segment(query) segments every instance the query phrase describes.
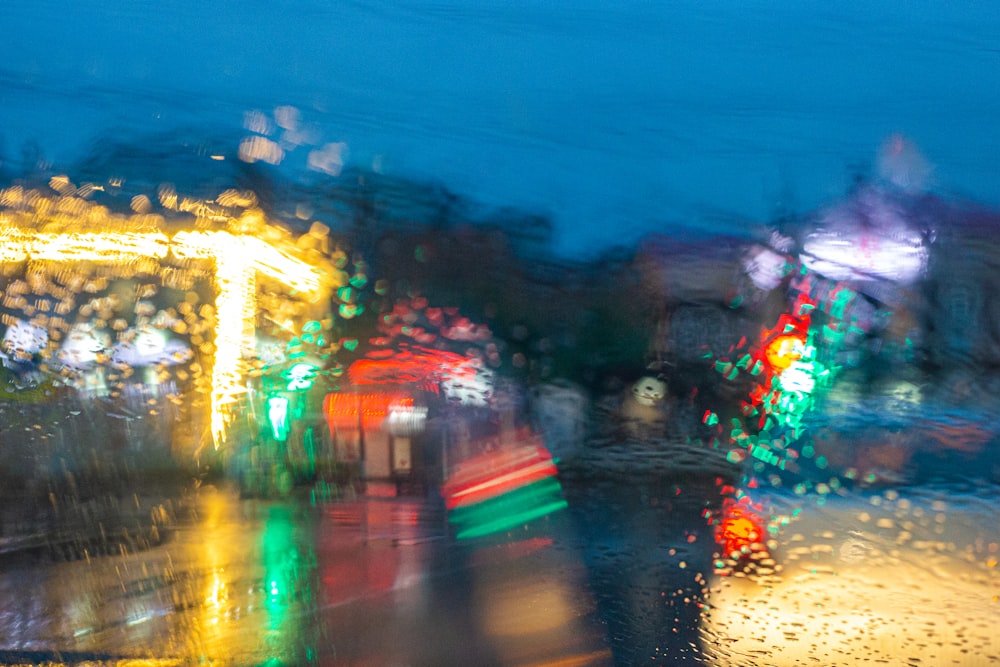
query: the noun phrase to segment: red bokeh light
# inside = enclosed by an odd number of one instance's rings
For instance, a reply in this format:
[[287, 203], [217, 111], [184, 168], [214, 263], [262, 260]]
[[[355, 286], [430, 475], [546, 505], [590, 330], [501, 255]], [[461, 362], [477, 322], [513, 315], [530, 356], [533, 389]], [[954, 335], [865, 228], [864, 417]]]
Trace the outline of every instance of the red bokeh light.
[[721, 518], [716, 526], [716, 542], [722, 547], [724, 556], [734, 558], [743, 558], [756, 551], [762, 550], [766, 532], [764, 522], [761, 516], [751, 505], [748, 498], [744, 496], [741, 500], [725, 499], [722, 510]]

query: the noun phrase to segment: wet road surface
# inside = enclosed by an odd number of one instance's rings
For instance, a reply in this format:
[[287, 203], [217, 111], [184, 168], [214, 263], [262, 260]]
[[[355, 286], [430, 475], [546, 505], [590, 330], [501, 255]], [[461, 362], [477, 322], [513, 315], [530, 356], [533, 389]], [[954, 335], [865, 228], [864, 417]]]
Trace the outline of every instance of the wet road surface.
[[568, 516], [554, 515], [524, 534], [513, 532], [489, 541], [459, 543], [450, 537], [443, 508], [422, 499], [374, 498], [315, 505], [306, 500], [266, 501], [243, 499], [229, 490], [203, 487], [193, 502], [191, 518], [180, 523], [165, 543], [151, 550], [56, 563], [21, 563], [0, 572], [0, 593], [5, 601], [0, 614], [0, 658], [7, 662], [151, 659], [173, 664], [242, 665], [280, 664], [357, 665], [598, 665], [612, 663], [581, 558], [568, 544], [574, 540]]
[[[0, 576], [0, 664], [443, 666], [458, 665], [536, 666], [732, 664], [853, 664], [867, 658], [891, 665], [909, 665], [924, 655], [938, 664], [986, 665], [1000, 656], [993, 630], [999, 618], [995, 487], [960, 493], [954, 490], [881, 490], [838, 497], [825, 504], [762, 492], [759, 499], [793, 520], [781, 532], [774, 553], [782, 573], [767, 580], [718, 575], [712, 531], [701, 514], [719, 497], [713, 468], [616, 477], [612, 463], [619, 453], [612, 447], [601, 460], [604, 473], [561, 477], [568, 508], [523, 526], [487, 537], [459, 541], [439, 498], [365, 496], [318, 503], [305, 494], [283, 500], [246, 499], [226, 488], [203, 487], [193, 492], [160, 546], [55, 563], [37, 559], [5, 560]], [[660, 452], [676, 466], [683, 452]]]

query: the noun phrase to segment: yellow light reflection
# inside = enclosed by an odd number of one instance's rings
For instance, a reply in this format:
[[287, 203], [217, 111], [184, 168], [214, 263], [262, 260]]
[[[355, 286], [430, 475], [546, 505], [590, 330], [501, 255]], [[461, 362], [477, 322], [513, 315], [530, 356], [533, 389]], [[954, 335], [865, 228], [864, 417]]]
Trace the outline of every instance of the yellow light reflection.
[[742, 579], [720, 582], [709, 597], [703, 624], [704, 645], [714, 647], [712, 665], [743, 664], [751, 658], [779, 667], [807, 664], [856, 664], [866, 661], [903, 665], [918, 657], [928, 664], [987, 664], [966, 662], [968, 650], [979, 656], [1000, 656], [1000, 640], [995, 633], [998, 610], [992, 599], [996, 584], [983, 575], [971, 576], [955, 569], [943, 573], [923, 564], [902, 561], [889, 568], [854, 567], [828, 572], [801, 571], [764, 587]]
[[1000, 610], [996, 597], [1000, 586], [1000, 573], [990, 566], [990, 546], [996, 542], [997, 524], [990, 503], [954, 495], [947, 505], [927, 490], [904, 497], [894, 489], [865, 499], [841, 497], [800, 512], [774, 543], [774, 574], [751, 577], [736, 573], [712, 578], [702, 618], [702, 644], [711, 659], [706, 664], [766, 664], [778, 667], [808, 664], [841, 665], [866, 663], [956, 665], [993, 664], [1000, 655], [1000, 636], [996, 631]]
[[[51, 661], [43, 663], [46, 667], [66, 667], [69, 665], [78, 665], [83, 664], [94, 667], [174, 667], [184, 664], [184, 661], [177, 659], [149, 659], [141, 658], [139, 659], [121, 659], [99, 660], [89, 660], [84, 663], [75, 662], [73, 663], [66, 663]], [[38, 663], [13, 663], [9, 667], [37, 667]]]
[[[534, 665], [541, 667], [586, 664], [604, 664], [610, 661], [610, 652], [598, 645], [603, 641], [602, 633], [586, 621], [587, 611], [594, 609], [594, 600], [580, 582], [585, 579], [582, 562], [550, 547], [552, 538], [537, 538], [485, 547], [473, 556], [472, 606], [478, 626], [497, 654], [501, 664]], [[536, 660], [540, 656], [560, 656], [564, 661]]]

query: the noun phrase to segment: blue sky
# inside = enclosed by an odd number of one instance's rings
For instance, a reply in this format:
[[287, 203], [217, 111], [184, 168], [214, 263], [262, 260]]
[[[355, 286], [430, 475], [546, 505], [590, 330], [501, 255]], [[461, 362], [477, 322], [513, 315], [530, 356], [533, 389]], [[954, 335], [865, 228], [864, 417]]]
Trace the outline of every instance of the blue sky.
[[556, 221], [561, 251], [574, 255], [678, 224], [708, 226], [766, 220], [780, 203], [804, 210], [842, 194], [853, 167], [868, 162], [887, 134], [900, 131], [916, 140], [936, 168], [937, 186], [992, 202], [1000, 199], [994, 177], [1000, 139], [993, 125], [1000, 109], [1000, 12], [989, 3], [897, 2], [597, 2], [446, 0], [427, 2], [396, 0], [213, 3], [193, 0], [64, 3], [45, 0], [7, 8], [0, 36], [6, 52], [0, 70], [0, 133], [9, 159], [26, 139], [36, 140], [51, 160], [70, 161], [99, 132], [141, 133], [192, 124], [240, 129], [245, 111], [291, 105], [299, 109], [315, 143], [346, 142], [350, 161], [392, 173], [434, 179], [489, 204], [507, 204], [548, 211]]

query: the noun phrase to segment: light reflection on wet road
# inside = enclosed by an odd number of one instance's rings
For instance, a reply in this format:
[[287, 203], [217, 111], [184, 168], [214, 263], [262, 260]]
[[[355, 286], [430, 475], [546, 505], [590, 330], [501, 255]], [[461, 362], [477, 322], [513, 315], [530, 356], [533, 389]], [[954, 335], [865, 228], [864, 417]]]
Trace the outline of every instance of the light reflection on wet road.
[[240, 499], [236, 493], [205, 487], [199, 491], [192, 519], [183, 523], [163, 546], [141, 553], [53, 564], [24, 565], [0, 571], [0, 593], [5, 601], [0, 616], [0, 650], [9, 652], [61, 652], [65, 661], [71, 656], [175, 659], [180, 664], [243, 665], [277, 664], [364, 665], [599, 665], [611, 662], [580, 558], [564, 545], [571, 530], [565, 517], [555, 515], [535, 530], [472, 546], [449, 540], [443, 511], [421, 500], [368, 498], [313, 507], [306, 501], [263, 502]]

